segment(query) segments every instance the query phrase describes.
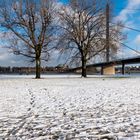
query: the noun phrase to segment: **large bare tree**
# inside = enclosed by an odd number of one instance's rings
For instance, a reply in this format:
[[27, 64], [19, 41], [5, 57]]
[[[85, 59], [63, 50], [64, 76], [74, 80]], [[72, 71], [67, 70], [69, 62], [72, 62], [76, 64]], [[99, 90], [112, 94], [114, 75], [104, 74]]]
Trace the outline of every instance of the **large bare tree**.
[[0, 25], [5, 28], [4, 30], [7, 34], [9, 31], [12, 35], [13, 33], [13, 38], [12, 45], [10, 42], [10, 47], [13, 51], [15, 54], [20, 55], [27, 56], [25, 57], [31, 58], [31, 61], [36, 63], [36, 78], [40, 78], [41, 68], [41, 60], [45, 60], [47, 61], [49, 57], [49, 46], [52, 40], [52, 27], [53, 15], [52, 17], [53, 9], [53, 4], [51, 0], [15, 0], [11, 1], [7, 1], [7, 5], [5, 0], [4, 3], [1, 3], [0, 12], [0, 16], [1, 20], [0, 21]]
[[66, 7], [61, 8], [61, 12], [59, 13], [61, 21], [61, 26], [63, 30], [63, 34], [60, 42], [63, 43], [61, 42], [67, 43], [66, 49], [62, 47], [62, 44], [60, 50], [65, 50], [65, 49], [72, 53], [72, 62], [73, 60], [77, 61], [79, 60], [81, 61], [82, 69], [82, 76], [85, 77], [87, 76], [86, 71], [86, 66], [88, 61], [106, 48], [102, 45], [101, 34], [102, 30], [103, 14], [102, 10], [99, 3], [97, 0], [93, 0], [92, 5], [88, 5], [90, 4], [85, 0], [80, 1], [76, 0], [71, 1], [71, 2], [69, 6], [64, 6]]
[[[71, 2], [69, 6], [64, 6], [61, 8], [61, 12], [59, 12], [60, 17], [61, 21], [61, 28], [63, 29], [62, 36], [60, 40], [60, 50], [63, 52], [67, 52], [70, 56], [70, 60], [76, 62], [81, 62], [82, 70], [82, 76], [85, 77], [87, 76], [86, 71], [86, 64], [92, 60], [93, 62], [97, 55], [103, 58], [105, 57], [107, 44], [106, 43], [106, 33], [107, 29], [106, 20], [105, 4], [104, 1], [92, 0], [93, 1], [84, 0], [78, 1], [80, 0], [71, 0]], [[109, 34], [110, 32], [108, 39], [110, 40], [108, 41], [110, 48], [110, 52], [114, 54], [113, 55], [117, 52], [118, 48], [119, 45], [116, 43], [115, 39], [117, 40], [121, 38], [121, 35], [120, 28], [114, 27], [110, 27], [109, 30]], [[61, 43], [67, 44], [66, 47]]]

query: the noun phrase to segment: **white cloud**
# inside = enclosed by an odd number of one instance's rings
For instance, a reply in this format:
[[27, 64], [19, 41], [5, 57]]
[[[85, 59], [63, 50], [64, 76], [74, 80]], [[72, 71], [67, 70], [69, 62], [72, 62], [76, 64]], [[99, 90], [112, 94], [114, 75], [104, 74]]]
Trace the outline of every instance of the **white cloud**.
[[128, 3], [128, 4], [120, 13], [116, 18], [115, 20], [118, 21], [119, 20], [120, 21], [127, 22], [129, 19], [130, 13], [131, 15], [136, 13], [138, 11], [132, 10], [130, 9], [134, 9], [139, 8], [140, 4], [140, 0], [129, 0]]
[[121, 49], [117, 54], [117, 58], [120, 59], [131, 58], [139, 56], [139, 54], [131, 50], [127, 49], [127, 52], [125, 49]]
[[26, 65], [25, 58], [21, 56], [17, 56], [12, 53], [6, 48], [4, 48], [1, 44], [0, 47], [0, 66], [22, 66]]
[[[138, 18], [137, 14], [138, 10], [133, 10], [135, 9], [139, 9], [140, 5], [140, 0], [128, 0], [127, 6], [121, 11], [120, 12], [118, 16], [114, 18], [115, 23], [116, 22], [119, 21], [123, 22], [126, 27], [137, 28], [137, 24]], [[128, 40], [132, 41], [131, 42], [130, 45], [131, 43], [130, 47], [133, 46], [131, 47], [137, 50], [137, 51], [139, 50], [138, 47], [140, 44], [140, 35], [136, 36], [135, 40], [134, 38], [133, 40], [134, 36], [130, 33], [134, 33], [135, 32], [131, 30], [126, 28], [123, 28], [124, 33], [125, 32], [127, 31], [127, 33], [129, 32], [128, 36]], [[139, 54], [131, 50], [124, 48], [123, 51], [118, 54], [118, 56], [126, 58], [129, 57], [134, 57]]]
[[2, 52], [0, 55], [0, 61], [2, 61], [8, 58], [8, 56], [5, 52], [4, 55]]
[[135, 41], [134, 39], [134, 43], [137, 45], [140, 45], [140, 35], [136, 36]]

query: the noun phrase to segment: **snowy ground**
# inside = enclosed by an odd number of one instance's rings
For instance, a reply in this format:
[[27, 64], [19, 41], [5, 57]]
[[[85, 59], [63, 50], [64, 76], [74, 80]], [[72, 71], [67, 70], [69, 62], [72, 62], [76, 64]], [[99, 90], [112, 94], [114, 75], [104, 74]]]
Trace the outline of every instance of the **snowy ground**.
[[13, 77], [9, 79], [5, 79], [4, 76], [0, 81], [0, 139], [15, 140], [84, 140], [99, 140], [103, 139], [112, 140], [140, 140], [140, 78], [96, 78], [98, 77], [84, 79], [84, 78], [73, 77], [66, 78], [64, 75], [63, 78], [59, 77], [55, 78], [51, 78], [51, 77], [39, 80], [36, 80], [29, 77], [24, 79], [23, 77], [18, 79]]

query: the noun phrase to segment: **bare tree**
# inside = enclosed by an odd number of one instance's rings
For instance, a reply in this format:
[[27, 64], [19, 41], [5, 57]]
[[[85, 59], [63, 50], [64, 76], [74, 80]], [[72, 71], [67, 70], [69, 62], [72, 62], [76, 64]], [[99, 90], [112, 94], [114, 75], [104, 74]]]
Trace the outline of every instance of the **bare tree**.
[[[79, 61], [81, 61], [82, 71], [82, 76], [86, 78], [86, 66], [88, 62], [94, 61], [97, 55], [97, 57], [105, 58], [104, 57], [106, 54], [106, 50], [107, 46], [106, 41], [107, 24], [106, 10], [104, 1], [92, 0], [93, 1], [83, 0], [82, 1], [76, 0], [71, 0], [71, 2], [69, 6], [67, 6], [63, 7], [59, 13], [61, 21], [61, 28], [63, 29], [62, 36], [60, 40], [60, 48], [61, 52], [67, 52], [67, 53], [70, 57], [71, 62], [77, 62], [79, 65]], [[108, 41], [110, 48], [109, 47], [110, 52], [109, 56], [110, 55], [114, 56], [118, 49], [120, 44], [115, 41], [116, 40], [121, 40], [123, 36], [122, 37], [121, 28], [118, 27], [120, 26], [111, 26], [110, 21], [111, 21], [111, 17], [110, 16], [110, 20], [108, 22], [108, 26], [110, 26], [109, 31]], [[107, 15], [111, 16], [111, 12]], [[66, 48], [64, 44], [68, 44], [66, 46]]]
[[47, 61], [49, 57], [49, 46], [52, 40], [52, 22], [53, 18], [52, 14], [53, 10], [52, 5], [52, 1], [50, 0], [31, 0], [33, 1], [27, 0], [15, 0], [11, 2], [11, 1], [6, 4], [2, 4], [0, 8], [0, 18], [1, 18], [0, 22], [1, 26], [5, 28], [5, 32], [11, 32], [13, 35], [13, 43], [10, 47], [13, 51], [15, 54], [20, 55], [27, 56], [25, 57], [31, 58], [31, 61], [36, 63], [36, 78], [40, 78], [41, 68], [41, 60], [43, 60]]
[[[87, 76], [86, 71], [86, 66], [88, 61], [106, 48], [102, 44], [102, 40], [100, 39], [101, 37], [103, 17], [102, 10], [99, 3], [97, 0], [93, 0], [92, 6], [91, 4], [90, 6], [86, 0], [84, 0], [79, 3], [79, 1], [77, 0], [73, 0], [68, 7], [66, 6], [62, 8], [61, 7], [61, 12], [59, 12], [60, 17], [61, 21], [61, 26], [63, 30], [63, 34], [60, 42], [61, 46], [60, 50], [63, 51], [68, 50], [72, 55], [71, 59], [72, 61], [74, 60], [78, 61], [79, 60], [81, 61], [82, 69], [82, 76], [85, 77]], [[61, 43], [67, 43], [67, 44], [66, 48], [63, 48]]]

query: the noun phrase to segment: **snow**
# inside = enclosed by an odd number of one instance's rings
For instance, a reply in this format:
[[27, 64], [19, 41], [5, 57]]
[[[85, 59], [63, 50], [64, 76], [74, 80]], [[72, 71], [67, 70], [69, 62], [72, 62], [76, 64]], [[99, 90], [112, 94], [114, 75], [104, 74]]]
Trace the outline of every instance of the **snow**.
[[52, 76], [44, 77], [44, 79], [37, 80], [32, 77], [27, 75], [25, 79], [24, 76], [16, 77], [12, 76], [8, 78], [8, 76], [0, 76], [3, 77], [0, 81], [0, 139], [21, 140], [71, 140], [98, 140], [102, 139], [123, 140], [140, 140], [140, 88], [139, 84], [140, 82], [140, 78], [127, 78], [123, 77], [119, 78], [108, 78], [95, 76], [91, 78], [81, 78], [77, 76], [60, 76]]

